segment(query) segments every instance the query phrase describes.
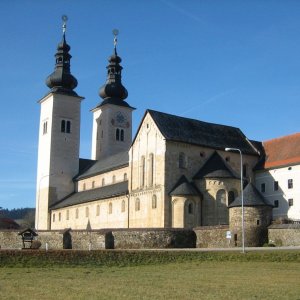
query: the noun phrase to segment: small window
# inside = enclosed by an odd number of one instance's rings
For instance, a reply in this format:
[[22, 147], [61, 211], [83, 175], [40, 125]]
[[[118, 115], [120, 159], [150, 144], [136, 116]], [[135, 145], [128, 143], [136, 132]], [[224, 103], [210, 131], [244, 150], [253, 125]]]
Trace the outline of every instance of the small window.
[[68, 121], [65, 123], [67, 124], [66, 129], [66, 133], [71, 133], [71, 123], [72, 122]]
[[105, 178], [102, 178], [102, 186], [105, 186]]
[[156, 195], [153, 195], [152, 198], [152, 209], [156, 209], [157, 207], [157, 199]]
[[100, 205], [97, 205], [96, 210], [96, 216], [99, 216], [100, 214]]
[[288, 179], [288, 189], [292, 189], [293, 187], [293, 179]]
[[124, 141], [124, 131], [125, 130], [121, 129], [120, 134], [120, 140], [123, 141]]
[[258, 227], [260, 224], [260, 220], [256, 220], [258, 221], [256, 222]]
[[86, 189], [86, 183], [83, 183], [83, 191], [87, 190]]
[[55, 222], [55, 214], [53, 214], [53, 216], [52, 221]]
[[121, 212], [125, 212], [125, 201], [123, 200], [121, 204]]
[[71, 121], [67, 120], [69, 121], [65, 120], [61, 120], [61, 132], [66, 133], [71, 133]]
[[79, 209], [78, 208], [76, 209], [75, 218], [78, 219], [79, 217]]
[[43, 135], [47, 134], [47, 122], [46, 120], [43, 124]]
[[69, 220], [69, 210], [67, 210], [66, 213], [66, 220]]
[[116, 176], [114, 174], [112, 178], [112, 183], [115, 183], [116, 181]]
[[89, 207], [86, 207], [85, 212], [86, 218], [90, 217], [89, 216]]
[[200, 152], [200, 157], [203, 157], [201, 158], [205, 157], [205, 152]]
[[116, 129], [116, 140], [119, 141], [120, 139], [120, 130], [118, 129]]
[[243, 166], [243, 177], [247, 177], [247, 166], [245, 163]]
[[278, 186], [278, 181], [274, 181], [274, 191], [278, 191], [279, 185]]
[[289, 207], [293, 206], [293, 199], [288, 199], [288, 203]]
[[188, 206], [188, 212], [189, 214], [193, 214], [193, 203], [189, 203]]
[[95, 181], [92, 181], [92, 188], [95, 188]]
[[225, 158], [226, 162], [230, 162], [230, 157], [228, 156]]
[[65, 132], [66, 124], [65, 120], [62, 120], [61, 123], [61, 132]]
[[279, 207], [279, 201], [278, 200], [274, 200], [274, 207], [277, 208]]
[[109, 203], [109, 214], [112, 214], [112, 203]]
[[265, 193], [265, 183], [262, 183], [261, 186], [261, 192], [264, 193]]
[[61, 213], [59, 213], [59, 221], [61, 221]]
[[235, 195], [233, 191], [229, 191], [228, 194], [228, 205], [229, 205], [234, 201], [235, 197]]
[[138, 197], [135, 201], [135, 211], [139, 211], [140, 209], [140, 200]]
[[124, 173], [124, 181], [128, 180], [127, 179], [127, 173]]
[[179, 168], [186, 168], [187, 163], [186, 159], [186, 155], [182, 152], [180, 153], [179, 154]]

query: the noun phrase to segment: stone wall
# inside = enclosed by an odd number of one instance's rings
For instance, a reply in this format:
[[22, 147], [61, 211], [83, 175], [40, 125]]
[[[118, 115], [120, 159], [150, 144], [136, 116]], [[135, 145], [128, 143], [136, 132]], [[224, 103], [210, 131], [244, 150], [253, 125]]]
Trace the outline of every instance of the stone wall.
[[19, 231], [15, 230], [1, 230], [0, 233], [0, 248], [5, 249], [20, 249], [23, 247], [22, 240], [21, 236], [18, 235]]
[[[196, 244], [196, 235], [192, 230], [176, 229], [116, 229], [112, 231], [108, 230], [89, 231], [81, 230], [49, 231], [39, 231], [36, 240], [41, 241], [41, 249], [46, 249], [46, 244], [48, 245], [48, 249], [64, 249], [87, 250], [110, 249], [166, 248], [194, 248]], [[22, 242], [22, 238], [18, 235], [18, 231], [12, 230], [7, 230], [5, 231], [0, 231], [0, 246], [4, 249], [20, 249], [23, 247]]]
[[195, 232], [197, 238], [196, 243], [196, 247], [199, 248], [225, 248], [234, 247], [234, 243], [226, 238], [226, 234], [229, 230], [229, 226], [204, 226], [202, 227], [194, 228], [194, 232]]
[[127, 230], [116, 230], [112, 231], [114, 239], [114, 249], [132, 249], [163, 248], [195, 248], [196, 242], [196, 236], [193, 230], [177, 229], [131, 229]]
[[300, 224], [282, 224], [278, 225], [273, 225], [269, 226], [268, 231], [268, 233], [269, 243], [273, 243], [277, 246], [300, 246]]

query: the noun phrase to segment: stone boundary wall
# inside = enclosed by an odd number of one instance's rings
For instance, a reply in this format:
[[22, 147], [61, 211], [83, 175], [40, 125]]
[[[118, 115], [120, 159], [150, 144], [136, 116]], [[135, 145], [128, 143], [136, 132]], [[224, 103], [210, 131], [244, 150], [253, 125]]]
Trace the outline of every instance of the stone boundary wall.
[[268, 233], [269, 243], [273, 243], [277, 246], [299, 246], [300, 244], [300, 224], [281, 224], [279, 225], [273, 225], [269, 226], [268, 231]]
[[114, 249], [131, 249], [172, 248], [195, 248], [196, 244], [196, 236], [193, 230], [181, 229], [169, 228], [171, 229], [152, 228], [146, 229], [127, 229], [113, 230], [112, 233], [114, 240]]
[[[89, 231], [83, 230], [73, 230], [67, 229], [63, 231], [37, 231], [38, 235], [35, 239], [40, 241], [42, 245], [40, 249], [46, 249], [46, 243], [49, 249], [64, 249], [87, 250], [112, 249], [134, 249], [157, 248], [195, 248], [196, 244], [196, 236], [193, 230], [177, 229], [158, 229], [124, 229], [102, 230], [93, 230]], [[18, 235], [19, 231], [13, 230], [8, 230], [4, 231], [0, 231], [0, 245], [2, 249], [21, 249], [23, 246], [21, 236]]]
[[233, 238], [231, 241], [226, 238], [226, 232], [230, 230], [228, 226], [205, 226], [201, 227], [193, 228], [197, 238], [196, 247], [199, 248], [227, 248], [234, 247], [234, 245]]

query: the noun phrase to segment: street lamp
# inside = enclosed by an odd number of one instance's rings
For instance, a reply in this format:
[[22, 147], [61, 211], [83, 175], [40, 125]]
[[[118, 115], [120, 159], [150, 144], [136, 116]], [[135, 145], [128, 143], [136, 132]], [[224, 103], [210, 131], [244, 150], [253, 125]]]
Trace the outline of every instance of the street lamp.
[[242, 212], [242, 253], [245, 253], [245, 238], [244, 221], [244, 209], [243, 184], [243, 164], [242, 153], [240, 149], [236, 148], [225, 148], [225, 151], [236, 151], [240, 153], [240, 182], [241, 194]]

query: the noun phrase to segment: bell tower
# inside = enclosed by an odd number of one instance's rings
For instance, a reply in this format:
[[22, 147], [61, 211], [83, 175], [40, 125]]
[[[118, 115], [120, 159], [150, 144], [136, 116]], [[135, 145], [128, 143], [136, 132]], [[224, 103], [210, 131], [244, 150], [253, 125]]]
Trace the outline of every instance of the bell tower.
[[66, 41], [66, 27], [67, 17], [63, 15], [63, 32], [62, 41], [58, 44], [55, 56], [55, 71], [46, 78], [46, 85], [51, 89], [39, 102], [41, 106], [40, 114], [37, 175], [36, 206], [36, 213], [35, 226], [37, 230], [47, 230], [51, 229], [50, 210], [51, 205], [65, 197], [74, 191], [73, 177], [78, 173], [79, 169], [80, 120], [80, 108], [83, 97], [78, 96], [74, 90], [77, 85], [77, 81], [70, 71], [70, 47]]
[[107, 67], [107, 79], [105, 84], [99, 89], [99, 94], [103, 101], [101, 102], [92, 110], [93, 114], [92, 152], [92, 159], [97, 160], [125, 151], [128, 151], [132, 140], [132, 111], [135, 109], [129, 105], [125, 100], [128, 96], [128, 93], [126, 89], [122, 84], [121, 80], [122, 66], [120, 65], [121, 59], [117, 53], [117, 40], [118, 30], [113, 30], [114, 40], [114, 47], [113, 54], [108, 58], [109, 63]]

